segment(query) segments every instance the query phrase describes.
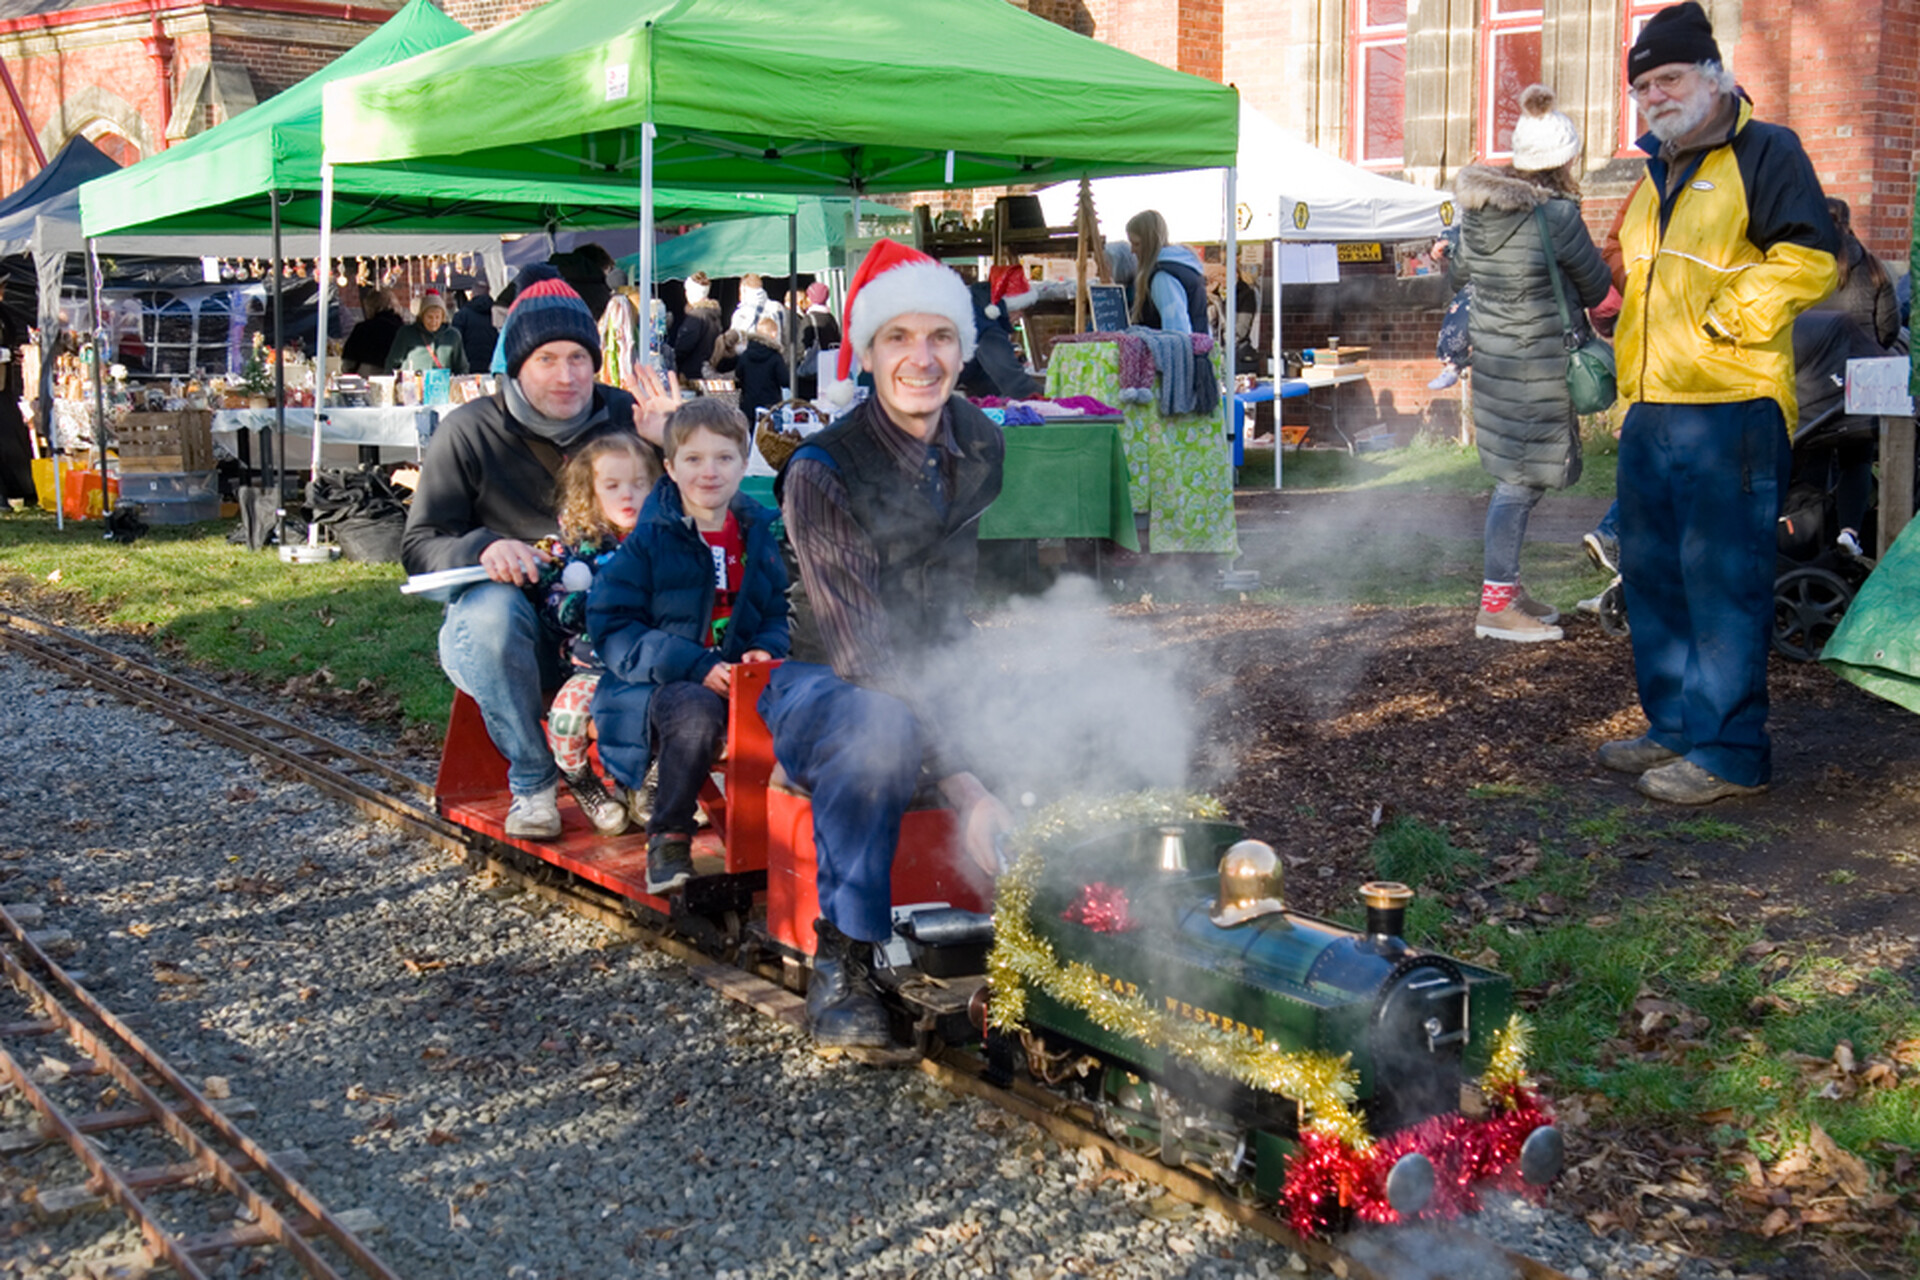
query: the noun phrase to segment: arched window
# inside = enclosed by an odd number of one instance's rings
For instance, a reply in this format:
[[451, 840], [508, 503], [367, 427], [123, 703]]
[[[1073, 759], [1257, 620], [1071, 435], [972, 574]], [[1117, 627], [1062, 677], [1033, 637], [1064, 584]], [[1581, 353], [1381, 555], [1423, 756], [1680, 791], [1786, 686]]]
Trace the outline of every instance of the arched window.
[[118, 132], [109, 127], [96, 134], [89, 133], [89, 140], [105, 155], [123, 168], [142, 160], [142, 152], [139, 146]]

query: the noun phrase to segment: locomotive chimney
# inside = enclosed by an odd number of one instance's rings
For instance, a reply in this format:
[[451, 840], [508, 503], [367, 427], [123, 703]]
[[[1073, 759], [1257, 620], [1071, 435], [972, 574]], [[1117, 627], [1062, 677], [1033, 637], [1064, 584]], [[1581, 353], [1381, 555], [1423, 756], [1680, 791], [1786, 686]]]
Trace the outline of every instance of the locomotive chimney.
[[1362, 885], [1360, 895], [1366, 909], [1366, 926], [1370, 940], [1377, 946], [1402, 939], [1407, 905], [1415, 895], [1409, 887], [1399, 882], [1373, 881]]
[[1180, 873], [1188, 870], [1184, 841], [1184, 828], [1176, 825], [1161, 827], [1158, 858], [1160, 871], [1171, 873]]

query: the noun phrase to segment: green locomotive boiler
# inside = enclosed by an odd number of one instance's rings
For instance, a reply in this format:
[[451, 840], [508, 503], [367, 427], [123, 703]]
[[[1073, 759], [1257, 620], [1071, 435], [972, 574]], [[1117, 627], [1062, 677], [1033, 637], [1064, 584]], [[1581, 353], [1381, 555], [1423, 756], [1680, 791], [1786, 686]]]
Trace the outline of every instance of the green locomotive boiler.
[[[1389, 1151], [1371, 1201], [1398, 1218], [1420, 1213], [1434, 1196], [1436, 1178], [1458, 1174], [1445, 1152], [1428, 1149], [1462, 1132], [1483, 1101], [1475, 1084], [1513, 1010], [1512, 983], [1504, 974], [1410, 946], [1401, 935], [1410, 889], [1379, 881], [1362, 887], [1367, 923], [1358, 931], [1286, 909], [1279, 863], [1271, 849], [1223, 823], [1188, 819], [1108, 832], [1033, 851], [1002, 878], [989, 999], [1003, 1057], [1023, 1057], [1029, 1073], [1084, 1108], [1111, 1136], [1264, 1201], [1278, 1194], [1306, 1134], [1345, 1127], [1350, 1145]], [[1557, 1176], [1562, 1159], [1561, 1136], [1539, 1115], [1529, 1131], [1514, 1134], [1511, 1174], [1537, 1186]], [[1406, 1133], [1428, 1133], [1425, 1143], [1392, 1139]]]

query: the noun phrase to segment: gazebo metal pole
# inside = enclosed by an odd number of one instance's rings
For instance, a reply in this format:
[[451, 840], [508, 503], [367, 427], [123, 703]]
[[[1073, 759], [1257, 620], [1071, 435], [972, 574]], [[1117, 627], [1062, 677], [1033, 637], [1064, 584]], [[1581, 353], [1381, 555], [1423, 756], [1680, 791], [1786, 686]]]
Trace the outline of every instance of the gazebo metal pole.
[[[654, 141], [657, 131], [650, 119], [640, 125], [641, 157], [641, 181], [639, 225], [639, 264], [643, 288], [641, 297], [644, 323], [640, 326], [645, 336], [645, 362], [648, 368], [656, 368], [657, 353], [651, 307], [658, 286], [655, 277], [654, 195]], [[622, 370], [622, 378], [629, 372]]]
[[[331, 268], [334, 168], [329, 162], [321, 165], [321, 208], [320, 212], [318, 290], [316, 298], [317, 338], [315, 358], [315, 393], [310, 456], [310, 482], [316, 479], [321, 466], [327, 358], [326, 334], [331, 285]], [[319, 545], [318, 524], [309, 520], [307, 542], [311, 548]]]
[[103, 384], [104, 372], [103, 366], [107, 353], [107, 339], [100, 301], [100, 272], [94, 240], [90, 237], [86, 241], [89, 295], [92, 314], [93, 385], [96, 413], [96, 441], [103, 516], [113, 509], [108, 482], [106, 409]]
[[[285, 441], [285, 407], [286, 397], [284, 361], [285, 339], [283, 309], [282, 228], [278, 194], [276, 189], [269, 191], [274, 269], [272, 280], [273, 331], [275, 338], [275, 354], [274, 367], [276, 390], [273, 473], [276, 510], [280, 508], [284, 483], [283, 464]], [[250, 529], [255, 516], [250, 512], [247, 517]]]
[[1237, 206], [1237, 166], [1229, 166], [1224, 172], [1224, 192], [1225, 208], [1224, 247], [1225, 267], [1221, 369], [1225, 388], [1228, 426], [1231, 430], [1236, 420], [1233, 397], [1237, 388], [1237, 291], [1238, 287]]
[[789, 322], [785, 327], [783, 347], [789, 373], [788, 399], [798, 398], [798, 358], [797, 345], [799, 330], [798, 317], [795, 310], [797, 303], [797, 212], [789, 214], [789, 276], [786, 300]]

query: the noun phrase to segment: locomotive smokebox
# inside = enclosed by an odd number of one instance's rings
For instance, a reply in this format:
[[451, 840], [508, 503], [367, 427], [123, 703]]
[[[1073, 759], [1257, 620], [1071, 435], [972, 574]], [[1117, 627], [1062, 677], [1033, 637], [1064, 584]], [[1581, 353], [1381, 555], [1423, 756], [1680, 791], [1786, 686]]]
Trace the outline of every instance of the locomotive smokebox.
[[1407, 905], [1415, 895], [1406, 884], [1388, 881], [1371, 881], [1363, 885], [1359, 892], [1366, 909], [1366, 926], [1370, 941], [1379, 949], [1402, 945]]

